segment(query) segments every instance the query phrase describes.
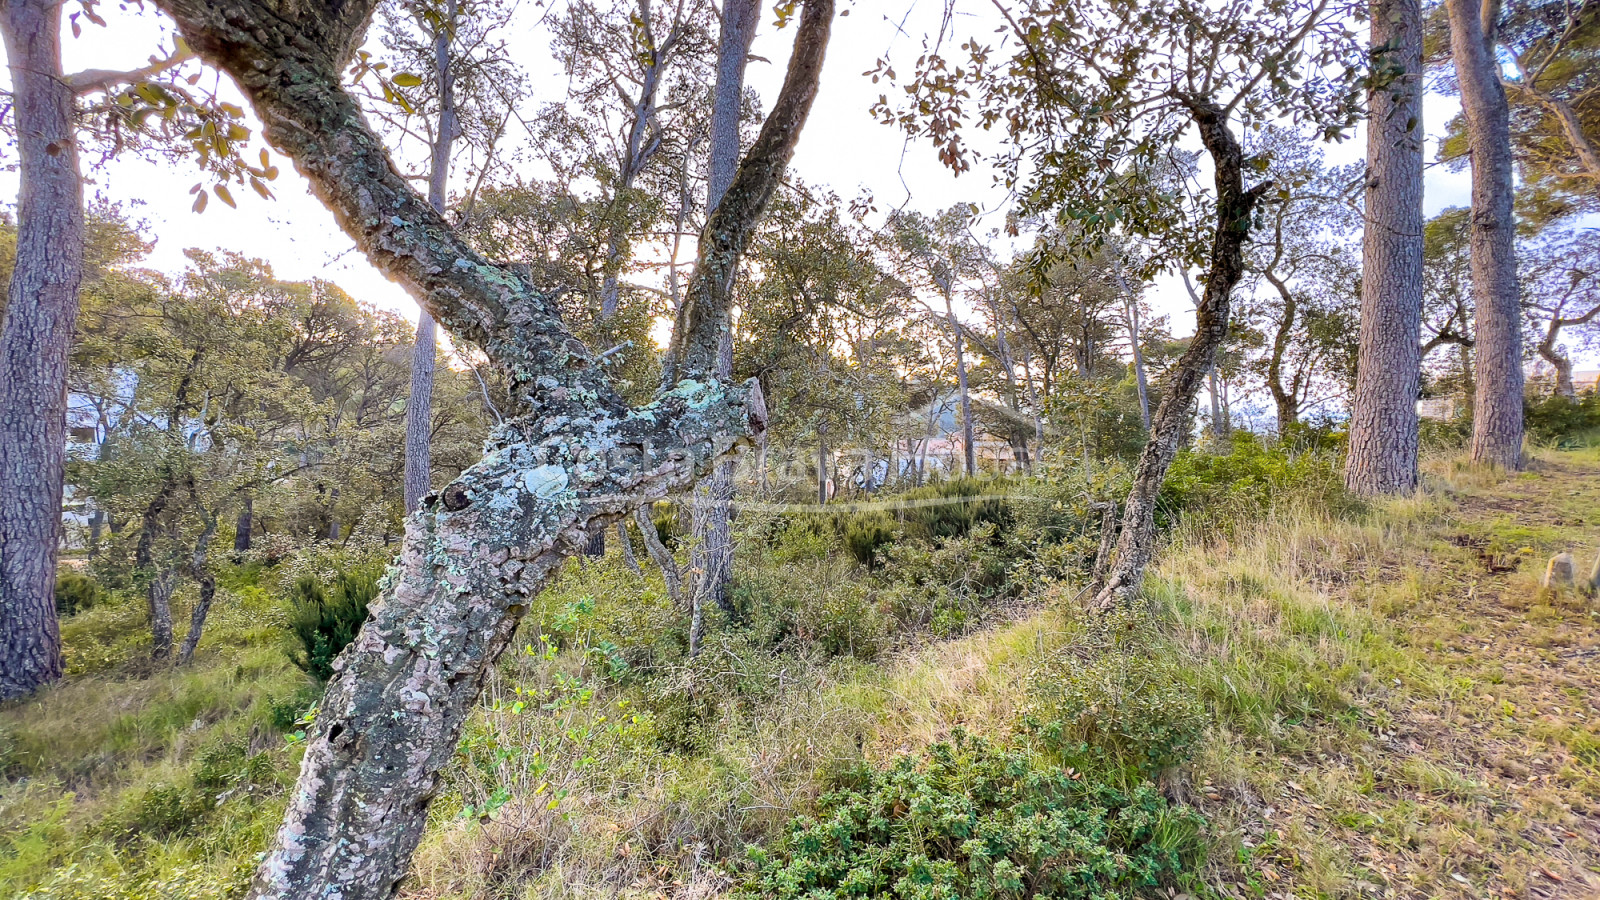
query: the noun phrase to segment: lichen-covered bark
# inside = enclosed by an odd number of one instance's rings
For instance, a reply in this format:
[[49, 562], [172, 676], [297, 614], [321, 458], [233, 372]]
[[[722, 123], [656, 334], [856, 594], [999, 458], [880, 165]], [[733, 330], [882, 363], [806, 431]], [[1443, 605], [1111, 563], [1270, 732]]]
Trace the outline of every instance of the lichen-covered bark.
[[1155, 503], [1165, 476], [1188, 429], [1192, 404], [1228, 330], [1232, 291], [1243, 273], [1243, 247], [1251, 228], [1251, 216], [1264, 185], [1246, 191], [1243, 184], [1243, 152], [1229, 126], [1224, 111], [1205, 98], [1187, 96], [1182, 99], [1200, 130], [1200, 135], [1215, 168], [1216, 216], [1209, 268], [1197, 312], [1197, 325], [1194, 337], [1165, 382], [1165, 392], [1154, 417], [1150, 438], [1140, 457], [1125, 505], [1113, 563], [1100, 582], [1093, 605], [1102, 609], [1134, 601], [1155, 548]]
[[341, 656], [318, 716], [283, 826], [257, 874], [253, 897], [377, 899], [396, 894], [426, 820], [426, 809], [491, 664], [509, 641], [529, 602], [561, 560], [639, 505], [692, 484], [720, 457], [763, 433], [767, 413], [755, 381], [736, 386], [714, 376], [714, 351], [729, 320], [727, 281], [784, 170], [814, 97], [833, 11], [833, 0], [807, 0], [783, 92], [701, 242], [701, 257], [675, 337], [672, 372], [653, 404], [629, 409], [560, 318], [557, 305], [514, 270], [482, 259], [400, 175], [338, 79], [377, 1], [303, 5], [292, 0], [160, 0], [193, 50], [234, 78], [262, 118], [264, 137], [291, 159], [370, 261], [401, 284], [457, 339], [475, 342], [507, 373], [519, 404], [511, 420], [494, 432], [484, 458], [423, 504], [407, 521], [403, 549], [361, 634]]
[[[581, 421], [540, 420], [511, 423], [496, 431], [486, 457], [433, 497], [409, 520], [400, 559], [387, 576], [369, 622], [337, 662], [278, 841], [258, 872], [253, 897], [310, 898], [333, 886], [345, 899], [390, 897], [396, 892], [425, 825], [427, 808], [491, 665], [513, 635], [529, 602], [561, 561], [586, 546], [592, 532], [640, 503], [686, 487], [745, 435], [763, 429], [765, 418], [758, 390], [689, 382], [645, 410]], [[664, 426], [681, 439], [660, 445]]]

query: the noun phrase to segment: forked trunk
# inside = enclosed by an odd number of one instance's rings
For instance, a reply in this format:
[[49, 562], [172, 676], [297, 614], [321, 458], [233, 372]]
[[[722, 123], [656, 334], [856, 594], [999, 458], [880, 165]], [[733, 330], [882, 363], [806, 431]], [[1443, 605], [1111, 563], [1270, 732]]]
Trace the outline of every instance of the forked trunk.
[[[724, 0], [710, 132], [710, 149], [707, 206], [708, 213], [715, 208], [733, 180], [740, 155], [739, 125], [746, 62], [760, 16], [760, 4], [754, 0]], [[731, 590], [734, 550], [731, 522], [735, 464], [730, 460], [720, 464], [711, 479], [696, 489], [691, 511], [695, 541], [692, 547], [690, 572], [694, 572], [695, 615], [698, 623], [705, 603], [713, 603], [725, 611], [732, 612]], [[731, 378], [733, 371], [733, 348], [730, 330], [719, 347], [716, 374], [723, 378]]]
[[250, 896], [261, 900], [378, 900], [398, 893], [445, 767], [494, 661], [513, 636], [529, 602], [565, 558], [581, 551], [593, 534], [654, 499], [689, 487], [720, 458], [763, 432], [767, 414], [756, 382], [731, 386], [713, 375], [716, 350], [730, 319], [729, 280], [784, 173], [814, 100], [834, 11], [831, 0], [806, 1], [783, 87], [723, 201], [702, 232], [695, 275], [679, 312], [656, 401], [638, 409], [625, 405], [594, 354], [563, 323], [558, 303], [516, 270], [484, 260], [399, 174], [341, 82], [343, 66], [361, 43], [377, 0], [290, 5], [269, 0], [158, 0], [194, 51], [228, 74], [257, 109], [266, 139], [292, 160], [352, 239], [378, 268], [404, 285], [455, 338], [475, 343], [508, 374], [518, 409], [487, 441], [486, 455], [408, 517], [402, 550], [363, 629], [340, 656], [306, 745], [300, 776], [274, 844], [263, 858]]
[[[412, 372], [406, 411], [404, 459], [404, 510], [409, 515], [415, 511], [431, 486], [431, 444], [432, 430], [431, 405], [436, 363], [436, 324], [427, 309], [420, 312], [412, 355]], [[457, 18], [458, 0], [446, 0], [442, 26], [438, 26], [434, 39], [434, 77], [438, 88], [440, 107], [434, 142], [430, 149], [429, 204], [442, 214], [446, 208], [451, 154], [458, 127], [450, 53]]]

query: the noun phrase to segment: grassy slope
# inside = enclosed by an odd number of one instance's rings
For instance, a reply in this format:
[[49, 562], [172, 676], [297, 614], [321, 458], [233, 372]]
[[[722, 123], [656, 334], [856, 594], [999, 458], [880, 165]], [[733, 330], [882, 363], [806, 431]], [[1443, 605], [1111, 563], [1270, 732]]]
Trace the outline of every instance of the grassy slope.
[[[1437, 465], [1422, 499], [1383, 505], [1358, 522], [1319, 522], [1315, 516], [1283, 514], [1241, 541], [1176, 547], [1161, 564], [1162, 594], [1179, 610], [1178, 623], [1225, 726], [1195, 764], [1191, 793], [1199, 807], [1229, 830], [1248, 882], [1266, 892], [1305, 896], [1596, 897], [1600, 891], [1600, 656], [1599, 606], [1577, 595], [1542, 592], [1537, 582], [1548, 556], [1572, 551], [1586, 573], [1600, 542], [1600, 460], [1591, 452], [1542, 455], [1524, 475], [1503, 478]], [[1230, 882], [1229, 863], [1219, 859], [1219, 877]]]
[[[1600, 623], [1593, 600], [1540, 592], [1537, 577], [1550, 553], [1572, 549], [1585, 572], [1600, 542], [1600, 457], [1593, 452], [1543, 455], [1528, 474], [1504, 479], [1437, 465], [1424, 495], [1346, 519], [1288, 508], [1239, 536], [1177, 539], [1150, 584], [1164, 640], [1204, 701], [1212, 725], [1193, 763], [1163, 779], [1166, 791], [1208, 815], [1214, 851], [1192, 893], [1252, 897], [1594, 897], [1600, 894]], [[1025, 687], [1043, 657], [1063, 653], [1075, 639], [1069, 600], [985, 632], [903, 653], [891, 665], [777, 659], [759, 672], [714, 648], [675, 678], [704, 692], [760, 681], [762, 702], [745, 710], [723, 710], [690, 751], [662, 749], [662, 714], [635, 716], [646, 696], [607, 689], [594, 655], [522, 653], [508, 660], [441, 799], [408, 893], [415, 897], [503, 896], [702, 895], [732, 884], [719, 862], [807, 805], [834, 771], [859, 758], [880, 764], [964, 729], [1003, 736], [1030, 700]], [[10, 780], [0, 789], [0, 893], [8, 896], [51, 877], [78, 885], [48, 895], [89, 897], [124, 872], [147, 872], [123, 895], [204, 896], [219, 883], [237, 884], [277, 811], [295, 756], [267, 724], [296, 681], [247, 605], [195, 671], [129, 681], [131, 662], [77, 679], [36, 702], [0, 711]], [[246, 789], [170, 835], [131, 825], [152, 817], [152, 788], [192, 782], [205, 750], [232, 742], [269, 755], [271, 772], [228, 776]], [[137, 628], [134, 613], [106, 613], [68, 630]], [[58, 877], [72, 863], [101, 879]]]

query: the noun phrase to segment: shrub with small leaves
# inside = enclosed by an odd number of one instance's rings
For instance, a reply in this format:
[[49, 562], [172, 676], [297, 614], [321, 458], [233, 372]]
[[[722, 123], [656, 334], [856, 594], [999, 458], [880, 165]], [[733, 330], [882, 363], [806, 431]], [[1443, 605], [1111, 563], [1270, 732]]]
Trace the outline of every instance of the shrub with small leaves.
[[1094, 782], [1028, 749], [1003, 746], [957, 731], [950, 742], [935, 744], [922, 755], [900, 757], [886, 772], [861, 767], [841, 788], [823, 797], [816, 815], [795, 818], [786, 836], [769, 850], [752, 849], [754, 871], [735, 896], [747, 898], [903, 898], [907, 900], [952, 900], [956, 898], [1057, 898], [1100, 900], [1171, 884], [1200, 860], [1202, 819], [1192, 811], [1172, 807], [1148, 781], [1127, 789]]
[[62, 617], [72, 616], [90, 609], [100, 601], [102, 592], [98, 584], [93, 578], [77, 572], [63, 571], [57, 575], [54, 595], [56, 611]]
[[1186, 760], [1204, 732], [1205, 713], [1191, 675], [1180, 667], [1178, 656], [1159, 647], [1161, 637], [1146, 612], [1122, 610], [1083, 621], [1080, 637], [1038, 667], [1028, 681], [1029, 702], [1023, 725], [1068, 760], [1089, 758], [1095, 765], [1130, 769], [1142, 776], [1150, 776]]
[[359, 570], [340, 572], [330, 590], [325, 590], [313, 576], [301, 576], [294, 584], [289, 601], [289, 632], [292, 644], [288, 654], [292, 662], [320, 683], [326, 683], [333, 675], [333, 660], [353, 640], [367, 617], [369, 605], [379, 594], [377, 571]]

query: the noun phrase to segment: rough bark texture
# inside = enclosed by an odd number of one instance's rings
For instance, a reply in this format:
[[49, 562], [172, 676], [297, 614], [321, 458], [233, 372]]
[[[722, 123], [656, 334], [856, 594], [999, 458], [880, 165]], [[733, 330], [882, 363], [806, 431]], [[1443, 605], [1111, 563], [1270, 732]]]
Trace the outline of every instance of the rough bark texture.
[[591, 353], [562, 323], [557, 304], [515, 270], [484, 261], [400, 176], [340, 82], [340, 71], [361, 39], [376, 0], [316, 5], [277, 0], [161, 0], [192, 49], [233, 77], [261, 117], [264, 137], [291, 159], [371, 262], [400, 283], [454, 336], [477, 343], [507, 373], [518, 408], [487, 442], [486, 455], [409, 516], [401, 552], [361, 633], [339, 658], [308, 742], [298, 784], [275, 842], [258, 871], [252, 897], [382, 899], [397, 893], [427, 818], [427, 809], [493, 661], [512, 637], [529, 601], [563, 559], [581, 551], [593, 535], [653, 498], [691, 486], [720, 457], [764, 431], [766, 413], [757, 384], [729, 385], [712, 376], [719, 333], [728, 323], [726, 281], [786, 166], [814, 96], [833, 14], [830, 0], [809, 0], [802, 16], [786, 82], [761, 135], [700, 242], [700, 258], [674, 338], [671, 374], [654, 402], [634, 410], [620, 400]]
[[404, 449], [404, 504], [407, 515], [414, 513], [429, 490], [431, 475], [431, 397], [435, 374], [436, 352], [436, 324], [424, 309], [419, 316], [412, 353], [412, 366], [409, 392], [406, 405]]
[[218, 523], [216, 515], [205, 508], [199, 496], [197, 485], [191, 475], [187, 482], [189, 495], [204, 522], [202, 530], [196, 541], [190, 558], [189, 573], [196, 581], [198, 590], [197, 602], [191, 612], [189, 629], [179, 651], [177, 664], [185, 665], [192, 661], [216, 595], [216, 578], [209, 565], [208, 559], [210, 543], [217, 531]]
[[1472, 172], [1471, 267], [1475, 305], [1476, 384], [1471, 455], [1473, 461], [1513, 470], [1521, 468], [1523, 432], [1523, 379], [1519, 292], [1516, 269], [1513, 205], [1513, 160], [1510, 141], [1509, 109], [1493, 48], [1493, 15], [1486, 15], [1484, 0], [1447, 0], [1452, 52], [1466, 121]]
[[[409, 515], [415, 511], [431, 486], [431, 404], [436, 362], [436, 324], [425, 308], [420, 314], [413, 347], [411, 380], [406, 409], [403, 494], [405, 511]], [[458, 127], [454, 98], [454, 79], [450, 64], [450, 49], [457, 13], [457, 0], [448, 0], [444, 10], [447, 26], [439, 29], [434, 38], [434, 76], [438, 86], [440, 107], [434, 142], [431, 148], [428, 199], [431, 206], [442, 215], [446, 207], [451, 154]]]
[[[759, 0], [724, 0], [711, 121], [707, 210], [715, 210], [734, 179], [740, 156], [739, 126], [746, 63], [761, 12]], [[731, 526], [734, 485], [734, 462], [728, 461], [720, 464], [713, 477], [696, 489], [693, 506], [691, 568], [694, 575], [695, 613], [698, 617], [709, 602], [726, 611], [732, 612], [731, 590], [734, 549]], [[726, 331], [718, 353], [716, 373], [719, 378], [731, 378], [733, 372], [732, 331]]]
[[155, 557], [157, 540], [162, 527], [162, 518], [178, 485], [172, 478], [166, 477], [157, 492], [147, 504], [141, 516], [140, 534], [135, 551], [136, 570], [150, 578], [146, 586], [148, 618], [152, 634], [152, 658], [160, 660], [170, 656], [173, 637], [173, 625], [170, 606], [170, 600], [176, 585], [176, 573], [164, 562], [158, 566]]
[[1420, 0], [1373, 0], [1371, 7], [1371, 46], [1385, 49], [1374, 54], [1374, 65], [1389, 77], [1369, 91], [1368, 162], [1364, 215], [1362, 298], [1356, 388], [1353, 402], [1345, 480], [1351, 492], [1364, 496], [1412, 492], [1418, 484], [1418, 417], [1416, 405], [1420, 384], [1423, 287], [1423, 239], [1422, 14]]
[[1228, 126], [1225, 112], [1207, 99], [1186, 95], [1182, 100], [1192, 116], [1215, 169], [1216, 216], [1209, 268], [1197, 311], [1196, 333], [1165, 382], [1166, 389], [1154, 417], [1150, 438], [1140, 456], [1124, 510], [1113, 563], [1100, 581], [1093, 606], [1103, 609], [1132, 603], [1140, 591], [1142, 580], [1155, 549], [1155, 503], [1166, 474], [1190, 425], [1191, 409], [1202, 381], [1213, 366], [1217, 350], [1227, 335], [1232, 292], [1243, 272], [1243, 247], [1250, 230], [1252, 212], [1265, 185], [1246, 191], [1243, 184], [1243, 155], [1240, 144]]
[[16, 256], [0, 335], [0, 699], [24, 696], [62, 676], [62, 661], [54, 601], [54, 585], [60, 531], [65, 452], [66, 369], [82, 277], [84, 233], [81, 184], [73, 125], [73, 92], [62, 77], [60, 51], [60, 4], [51, 0], [13, 0], [0, 6], [0, 15], [10, 72], [20, 180]]
[[635, 555], [625, 521], [617, 521], [616, 528], [619, 549], [627, 565], [636, 576], [643, 576], [643, 571]]

